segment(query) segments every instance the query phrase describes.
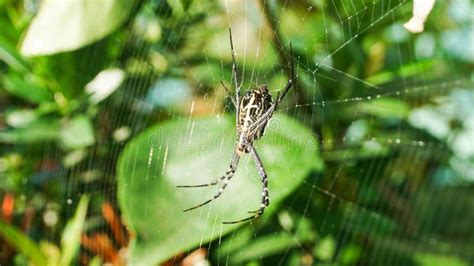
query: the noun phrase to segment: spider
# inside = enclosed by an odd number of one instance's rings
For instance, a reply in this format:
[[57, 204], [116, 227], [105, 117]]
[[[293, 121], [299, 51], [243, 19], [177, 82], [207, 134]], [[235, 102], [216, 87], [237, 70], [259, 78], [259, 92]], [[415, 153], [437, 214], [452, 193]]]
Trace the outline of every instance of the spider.
[[[216, 185], [221, 182], [224, 183], [212, 198], [196, 206], [184, 210], [184, 212], [193, 210], [203, 206], [218, 198], [222, 193], [235, 173], [240, 159], [243, 153], [250, 153], [254, 160], [262, 182], [262, 195], [260, 207], [254, 211], [248, 211], [253, 214], [246, 218], [240, 220], [222, 223], [227, 224], [234, 224], [252, 220], [262, 215], [269, 205], [268, 180], [267, 174], [259, 155], [252, 143], [263, 136], [265, 128], [272, 115], [287, 93], [294, 83], [294, 72], [293, 59], [290, 64], [291, 66], [290, 78], [284, 88], [277, 94], [275, 102], [273, 102], [271, 94], [266, 84], [260, 85], [253, 89], [248, 91], [242, 96], [240, 95], [241, 86], [237, 79], [237, 68], [233, 44], [231, 28], [229, 26], [229, 35], [232, 59], [232, 75], [231, 82], [234, 81], [235, 89], [235, 98], [231, 96], [229, 90], [222, 80], [221, 83], [231, 99], [232, 102], [236, 109], [236, 129], [237, 137], [236, 146], [229, 166], [226, 173], [211, 183], [196, 185], [180, 185], [179, 188], [192, 188], [212, 186]], [[290, 48], [291, 58], [293, 58], [292, 51], [292, 47], [290, 42]]]

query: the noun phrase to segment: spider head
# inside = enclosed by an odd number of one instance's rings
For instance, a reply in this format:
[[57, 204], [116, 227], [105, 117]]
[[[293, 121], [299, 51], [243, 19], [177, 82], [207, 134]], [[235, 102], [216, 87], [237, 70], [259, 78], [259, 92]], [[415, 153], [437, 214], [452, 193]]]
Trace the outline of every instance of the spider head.
[[260, 84], [262, 85], [258, 85], [256, 89], [254, 89], [255, 93], [257, 91], [263, 95], [271, 94], [270, 93], [268, 89], [268, 86], [265, 84]]

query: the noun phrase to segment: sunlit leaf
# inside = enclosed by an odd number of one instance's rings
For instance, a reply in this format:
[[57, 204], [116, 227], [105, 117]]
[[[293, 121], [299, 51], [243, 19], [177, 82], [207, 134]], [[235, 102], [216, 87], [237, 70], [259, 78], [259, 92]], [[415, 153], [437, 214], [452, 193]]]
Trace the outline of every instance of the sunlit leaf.
[[47, 0], [42, 1], [38, 13], [31, 23], [27, 31], [21, 46], [21, 54], [28, 56], [48, 55], [77, 49], [92, 43], [111, 33], [124, 22], [134, 5], [136, 1], [116, 0], [101, 1], [89, 0], [81, 0], [65, 1]]
[[9, 126], [19, 128], [24, 128], [31, 124], [37, 119], [38, 115], [36, 112], [30, 109], [23, 109], [19, 110], [16, 110], [7, 114], [6, 121]]
[[42, 254], [37, 244], [17, 228], [9, 224], [5, 223], [0, 220], [0, 235], [13, 247], [19, 252], [25, 255], [30, 261], [36, 265], [46, 265], [47, 261], [46, 257]]
[[92, 124], [89, 118], [85, 116], [77, 116], [71, 120], [61, 129], [61, 133], [60, 135], [62, 144], [67, 148], [71, 149], [75, 149], [82, 148], [92, 145], [95, 141], [94, 132]]
[[406, 117], [408, 114], [410, 109], [407, 103], [404, 102], [404, 101], [393, 98], [381, 98], [370, 101], [365, 102], [361, 102], [358, 106], [358, 110], [364, 113], [370, 114], [382, 118], [391, 118], [400, 119]]
[[322, 260], [327, 261], [331, 259], [334, 255], [334, 253], [336, 249], [336, 244], [335, 239], [331, 236], [327, 236], [319, 241], [319, 243], [315, 247], [313, 251], [313, 254], [318, 258]]
[[91, 81], [86, 85], [86, 90], [90, 95], [90, 101], [95, 104], [96, 104], [108, 97], [111, 94], [119, 87], [125, 78], [125, 74], [123, 70], [116, 68], [107, 69], [102, 71]]
[[39, 244], [39, 247], [41, 251], [48, 259], [48, 265], [59, 265], [60, 255], [61, 257], [61, 252], [59, 248], [54, 244], [50, 242], [42, 240]]
[[[211, 240], [229, 232], [244, 224], [222, 225], [223, 221], [231, 221], [247, 217], [249, 211], [260, 207], [261, 183], [253, 161], [245, 154], [234, 177], [221, 197], [209, 205], [184, 214], [182, 210], [207, 200], [216, 192], [216, 187], [185, 189], [175, 187], [184, 184], [196, 184], [208, 182], [223, 174], [228, 166], [235, 144], [235, 124], [233, 117], [225, 116], [194, 120], [183, 119], [165, 123], [149, 129], [134, 139], [121, 154], [118, 166], [118, 195], [122, 211], [136, 238], [131, 247], [130, 263], [139, 265], [156, 264], [180, 252], [189, 250], [203, 242]], [[268, 173], [271, 205], [266, 213], [273, 212], [280, 202], [295, 189], [312, 170], [321, 169], [322, 163], [318, 155], [317, 141], [311, 131], [299, 123], [285, 116], [277, 115], [270, 121], [265, 136], [255, 144]], [[265, 222], [265, 217], [253, 222]]]
[[89, 197], [84, 195], [80, 200], [76, 210], [75, 214], [71, 220], [69, 220], [62, 234], [61, 243], [61, 249], [62, 253], [59, 265], [71, 265], [72, 260], [75, 256], [80, 246], [80, 241], [82, 230], [86, 216]]

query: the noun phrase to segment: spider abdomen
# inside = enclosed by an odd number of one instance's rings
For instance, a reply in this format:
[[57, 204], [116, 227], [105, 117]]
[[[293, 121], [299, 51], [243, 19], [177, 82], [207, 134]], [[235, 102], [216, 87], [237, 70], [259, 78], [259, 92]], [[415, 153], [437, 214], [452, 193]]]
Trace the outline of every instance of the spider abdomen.
[[[240, 133], [248, 134], [248, 139], [245, 140], [251, 143], [252, 142], [258, 139], [263, 135], [268, 119], [260, 121], [261, 124], [255, 127], [255, 132], [252, 132], [250, 129], [272, 106], [272, 98], [270, 93], [266, 85], [261, 85], [256, 88], [247, 92], [242, 98], [240, 102], [239, 122], [238, 124]], [[242, 147], [244, 152], [249, 152], [246, 148]]]

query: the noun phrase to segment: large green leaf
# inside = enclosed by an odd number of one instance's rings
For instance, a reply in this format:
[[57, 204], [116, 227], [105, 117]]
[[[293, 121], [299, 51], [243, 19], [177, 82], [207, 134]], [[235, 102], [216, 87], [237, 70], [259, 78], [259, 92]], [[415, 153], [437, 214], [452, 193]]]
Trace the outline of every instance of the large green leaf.
[[77, 49], [94, 42], [109, 34], [113, 31], [125, 21], [134, 5], [135, 1], [119, 0], [98, 1], [94, 0], [75, 0], [65, 1], [47, 0], [42, 2], [38, 13], [32, 22], [27, 31], [21, 46], [21, 54], [28, 56], [36, 56], [53, 54]]
[[[247, 217], [247, 211], [256, 209], [260, 206], [261, 184], [255, 166], [249, 155], [244, 155], [234, 177], [221, 197], [204, 207], [185, 213], [181, 211], [209, 199], [217, 191], [217, 187], [199, 188], [176, 188], [181, 184], [198, 184], [208, 182], [223, 174], [228, 166], [235, 144], [235, 123], [233, 118], [228, 116], [192, 120], [186, 119], [165, 123], [151, 128], [135, 138], [124, 150], [120, 157], [118, 167], [118, 194], [122, 212], [136, 237], [131, 247], [130, 263], [136, 265], [149, 265], [158, 263], [182, 251], [186, 251], [229, 232], [242, 224], [222, 225], [223, 221], [231, 221]], [[322, 168], [322, 162], [318, 154], [317, 141], [311, 131], [299, 123], [285, 116], [276, 115], [267, 127], [266, 135], [255, 144], [265, 166], [269, 177], [270, 206], [267, 213], [271, 213], [279, 203], [295, 189], [311, 171]]]

